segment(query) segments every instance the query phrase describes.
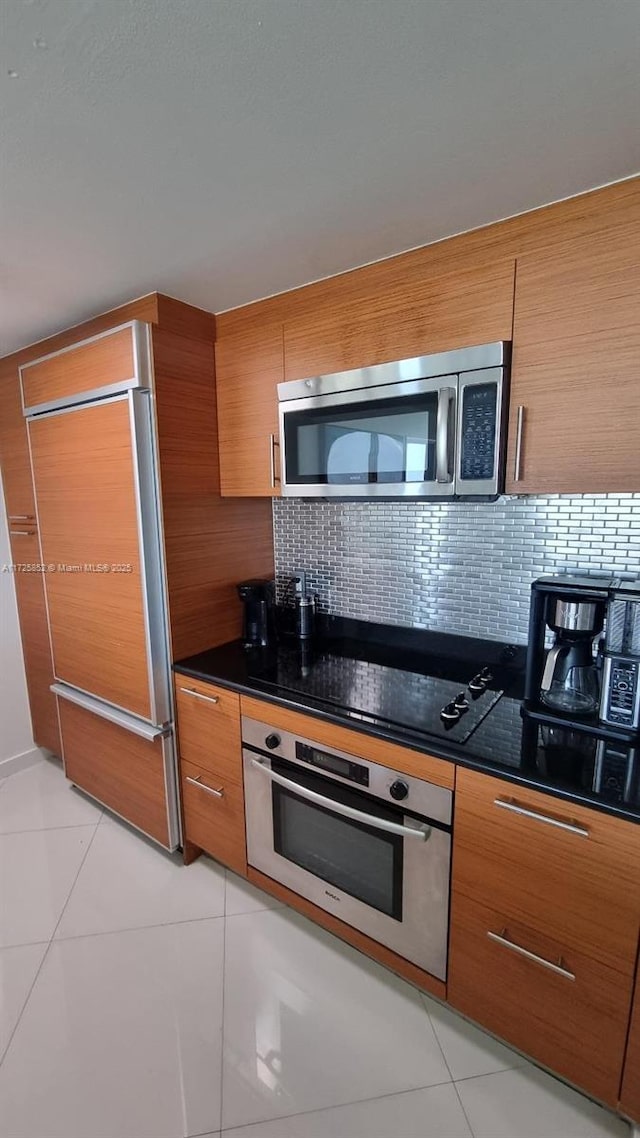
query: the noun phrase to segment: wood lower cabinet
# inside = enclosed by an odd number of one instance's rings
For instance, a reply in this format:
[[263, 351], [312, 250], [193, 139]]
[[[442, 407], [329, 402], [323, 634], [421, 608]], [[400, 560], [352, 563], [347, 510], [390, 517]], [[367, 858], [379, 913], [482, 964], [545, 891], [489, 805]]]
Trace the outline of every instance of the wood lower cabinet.
[[[509, 493], [573, 493], [637, 491], [640, 485], [640, 451], [637, 438], [640, 415], [640, 261], [638, 254], [638, 218], [618, 228], [519, 258], [517, 267], [507, 477], [506, 488]], [[519, 423], [521, 435], [518, 464], [517, 447]]]
[[621, 1111], [640, 1124], [640, 967], [636, 978], [635, 993], [626, 1052], [619, 1107]]
[[631, 823], [475, 772], [457, 770], [448, 995], [451, 1005], [590, 1093], [615, 1106], [618, 1100], [640, 929], [640, 828]]
[[215, 350], [218, 420], [220, 447], [220, 483], [222, 496], [275, 496], [280, 494], [280, 459], [277, 387], [284, 377], [283, 332], [282, 323], [268, 327], [261, 327], [218, 339]]
[[238, 694], [215, 685], [177, 674], [175, 678], [177, 721], [185, 847], [191, 861], [196, 849], [205, 851], [229, 867], [246, 876], [247, 871], [240, 713], [240, 698]]
[[168, 810], [172, 799], [172, 787], [166, 784], [173, 776], [173, 755], [168, 749], [172, 744], [161, 737], [150, 741], [63, 699], [58, 699], [63, 745], [63, 756], [66, 776], [93, 797], [165, 846], [170, 846]]

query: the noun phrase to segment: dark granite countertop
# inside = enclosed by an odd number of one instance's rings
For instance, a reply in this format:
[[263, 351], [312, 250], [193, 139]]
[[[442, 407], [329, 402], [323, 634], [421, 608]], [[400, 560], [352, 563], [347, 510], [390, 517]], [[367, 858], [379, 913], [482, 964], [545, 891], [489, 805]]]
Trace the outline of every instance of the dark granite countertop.
[[[552, 722], [546, 726], [522, 718], [521, 707], [524, 651], [498, 643], [333, 619], [326, 621], [321, 638], [310, 651], [283, 637], [274, 649], [245, 649], [239, 639], [175, 663], [175, 672], [217, 684], [420, 751], [628, 819], [640, 820], [640, 756], [620, 742], [601, 742], [587, 731], [567, 732]], [[457, 728], [448, 736], [433, 708], [440, 697], [441, 685], [459, 687], [461, 659], [469, 676], [487, 664], [496, 677], [482, 713], [469, 716], [464, 734]], [[416, 728], [415, 701], [426, 705], [428, 716], [424, 730]], [[435, 724], [436, 735], [425, 727]], [[313, 738], [312, 722], [307, 733]]]

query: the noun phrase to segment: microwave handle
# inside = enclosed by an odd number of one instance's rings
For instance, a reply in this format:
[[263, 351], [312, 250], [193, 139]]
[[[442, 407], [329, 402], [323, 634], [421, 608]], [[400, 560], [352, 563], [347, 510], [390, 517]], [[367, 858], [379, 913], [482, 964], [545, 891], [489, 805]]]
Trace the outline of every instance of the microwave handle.
[[439, 389], [438, 398], [436, 433], [436, 482], [441, 483], [450, 483], [453, 478], [450, 468], [449, 458], [450, 454], [449, 433], [451, 418], [450, 412], [451, 406], [455, 401], [457, 391], [453, 388], [447, 387]]
[[364, 823], [372, 827], [405, 837], [416, 838], [426, 842], [431, 833], [431, 827], [423, 826], [414, 829], [397, 824], [345, 805], [330, 798], [319, 794], [301, 785], [294, 780], [289, 779], [273, 771], [265, 762], [252, 758], [251, 765], [262, 772], [270, 780], [291, 790], [301, 797], [345, 817]]

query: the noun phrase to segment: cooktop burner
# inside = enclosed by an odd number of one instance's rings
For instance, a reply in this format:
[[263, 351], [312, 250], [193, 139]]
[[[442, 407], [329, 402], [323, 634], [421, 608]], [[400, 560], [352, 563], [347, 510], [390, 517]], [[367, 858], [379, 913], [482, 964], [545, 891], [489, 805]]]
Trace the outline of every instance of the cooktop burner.
[[352, 718], [382, 721], [433, 736], [453, 738], [458, 744], [465, 743], [503, 694], [502, 689], [496, 687], [491, 667], [479, 668], [472, 662], [452, 661], [441, 662], [432, 670], [446, 674], [427, 675], [327, 651], [313, 654], [303, 649], [280, 649], [266, 667], [264, 660], [255, 662], [254, 678], [262, 684], [305, 695], [315, 700], [336, 706]]

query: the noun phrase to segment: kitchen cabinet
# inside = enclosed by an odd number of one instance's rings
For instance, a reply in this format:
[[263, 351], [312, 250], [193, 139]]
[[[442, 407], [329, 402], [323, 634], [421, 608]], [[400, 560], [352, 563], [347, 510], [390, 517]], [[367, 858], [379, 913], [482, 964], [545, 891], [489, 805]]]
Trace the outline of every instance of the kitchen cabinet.
[[448, 995], [453, 1006], [548, 1067], [609, 1104], [617, 1103], [625, 1046], [640, 927], [640, 829], [632, 823], [479, 773], [461, 769], [457, 770]]
[[178, 674], [175, 678], [179, 754], [182, 795], [184, 836], [190, 861], [197, 851], [205, 851], [224, 864], [246, 876], [247, 872], [240, 718], [240, 697], [235, 693], [208, 683]]
[[340, 296], [300, 318], [287, 321], [284, 328], [285, 379], [289, 380], [362, 367], [479, 344], [511, 339], [514, 284], [514, 258], [505, 258], [485, 265], [458, 268], [450, 272], [425, 273], [424, 278], [391, 290], [381, 289], [355, 301]]
[[637, 442], [637, 425], [640, 420], [640, 326], [637, 316], [640, 299], [640, 268], [636, 221], [518, 258], [516, 282], [508, 459], [506, 488], [509, 493], [576, 493], [637, 491], [640, 485], [640, 449]]
[[278, 434], [278, 411], [277, 386], [283, 379], [283, 331], [281, 323], [271, 326], [251, 328], [240, 333], [222, 337], [215, 345], [216, 379], [220, 456], [220, 485], [222, 496], [277, 496], [280, 492], [280, 452]]
[[640, 1123], [640, 967], [636, 976], [635, 993], [627, 1045], [619, 1106], [620, 1110], [634, 1120]]

